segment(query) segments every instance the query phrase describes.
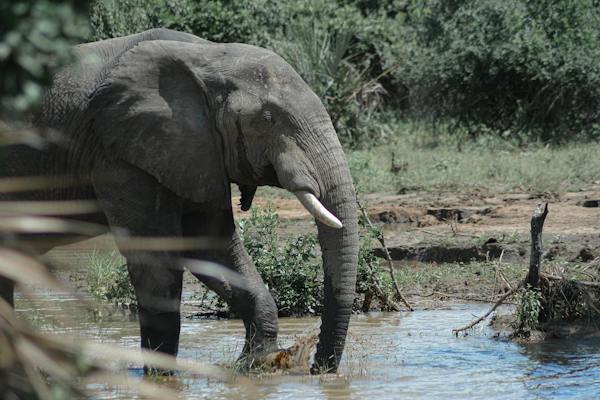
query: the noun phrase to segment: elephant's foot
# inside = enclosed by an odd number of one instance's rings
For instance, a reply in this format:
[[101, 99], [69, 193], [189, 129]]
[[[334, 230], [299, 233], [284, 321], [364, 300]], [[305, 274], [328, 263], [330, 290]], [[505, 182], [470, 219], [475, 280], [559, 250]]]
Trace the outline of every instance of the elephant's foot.
[[316, 375], [336, 373], [338, 368], [338, 363], [333, 356], [327, 357], [318, 356], [320, 355], [316, 353], [314, 363], [311, 365], [310, 370], [311, 375]]
[[[141, 332], [141, 346], [143, 349], [161, 353], [175, 357], [177, 357], [180, 328], [180, 313], [176, 312], [156, 313], [141, 309], [139, 313]], [[170, 376], [174, 374], [173, 370], [165, 369], [152, 365], [144, 365], [144, 374], [152, 376]]]

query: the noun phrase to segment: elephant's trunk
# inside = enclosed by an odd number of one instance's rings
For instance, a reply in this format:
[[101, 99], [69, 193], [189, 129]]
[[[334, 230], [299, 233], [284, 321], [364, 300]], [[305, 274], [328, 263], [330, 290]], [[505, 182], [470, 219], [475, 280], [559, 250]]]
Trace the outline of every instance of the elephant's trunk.
[[[316, 219], [323, 259], [324, 273], [324, 305], [321, 328], [313, 372], [336, 372], [343, 352], [354, 299], [359, 245], [356, 195], [351, 176], [343, 151], [329, 117], [323, 108], [321, 112], [307, 120], [299, 120], [301, 135], [296, 136], [297, 147], [287, 144], [286, 148], [291, 155], [281, 152], [277, 153], [273, 163], [279, 180], [283, 187], [293, 192]], [[298, 162], [298, 154], [304, 156]]]
[[340, 220], [342, 227], [338, 228], [327, 225], [317, 219], [319, 238], [322, 251], [324, 271], [324, 305], [320, 335], [313, 371], [336, 372], [343, 352], [354, 300], [359, 244], [356, 196], [349, 169], [340, 146], [336, 142], [337, 146], [333, 146], [315, 162], [321, 175], [322, 186], [320, 200], [327, 209]]

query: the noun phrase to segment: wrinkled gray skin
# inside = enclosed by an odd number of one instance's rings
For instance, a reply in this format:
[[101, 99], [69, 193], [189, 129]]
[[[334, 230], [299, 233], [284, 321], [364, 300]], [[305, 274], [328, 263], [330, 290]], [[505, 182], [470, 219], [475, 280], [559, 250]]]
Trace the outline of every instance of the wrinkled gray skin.
[[[106, 223], [116, 235], [181, 237], [208, 235], [228, 241], [225, 250], [143, 252], [120, 249], [126, 258], [140, 308], [141, 346], [176, 355], [179, 336], [182, 269], [173, 259], [182, 256], [216, 261], [242, 274], [250, 290], [236, 289], [223, 280], [198, 276], [229, 303], [242, 316], [246, 329], [246, 345], [242, 354], [248, 361], [277, 349], [277, 309], [235, 230], [230, 199], [230, 183], [241, 185], [243, 209], [249, 207], [257, 185], [273, 185], [295, 192], [302, 189], [315, 195], [344, 225], [340, 230], [317, 223], [324, 264], [325, 296], [321, 331], [313, 370], [336, 371], [343, 351], [354, 297], [358, 247], [358, 235], [355, 193], [346, 161], [329, 116], [317, 96], [285, 61], [270, 51], [243, 44], [215, 44], [184, 33], [160, 29], [120, 38], [77, 46], [78, 62], [57, 77], [34, 124], [63, 132], [61, 137], [41, 152], [22, 145], [11, 148], [0, 171], [9, 176], [27, 176], [45, 174], [76, 174], [90, 179], [92, 185], [20, 194], [18, 199], [98, 199], [102, 214], [81, 216], [82, 220]], [[13, 299], [10, 284], [2, 283], [4, 298]]]

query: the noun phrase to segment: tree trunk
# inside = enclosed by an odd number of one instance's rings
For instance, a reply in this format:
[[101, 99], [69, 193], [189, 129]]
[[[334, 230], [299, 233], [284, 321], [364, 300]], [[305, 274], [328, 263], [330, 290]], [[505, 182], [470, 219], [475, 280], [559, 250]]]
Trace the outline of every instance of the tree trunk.
[[529, 273], [526, 279], [526, 283], [533, 288], [537, 288], [539, 285], [539, 279], [542, 251], [542, 235], [543, 227], [548, 211], [548, 203], [540, 203], [535, 210], [531, 219], [531, 249]]

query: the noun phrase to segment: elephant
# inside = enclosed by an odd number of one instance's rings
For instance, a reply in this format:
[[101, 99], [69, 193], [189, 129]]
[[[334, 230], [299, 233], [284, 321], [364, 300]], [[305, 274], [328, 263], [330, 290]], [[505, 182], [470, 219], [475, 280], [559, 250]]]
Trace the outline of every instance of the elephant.
[[[216, 262], [242, 275], [246, 288], [237, 288], [224, 278], [197, 276], [240, 314], [245, 326], [245, 344], [241, 357], [252, 362], [277, 349], [278, 322], [276, 305], [243, 245], [236, 229], [231, 201], [231, 184], [240, 186], [242, 209], [248, 210], [257, 187], [267, 185], [282, 188], [294, 194], [315, 219], [324, 266], [324, 302], [319, 339], [311, 372], [336, 372], [342, 356], [354, 300], [359, 241], [356, 196], [348, 164], [332, 122], [320, 99], [287, 62], [270, 50], [244, 44], [210, 42], [190, 34], [164, 29], [153, 29], [138, 34], [79, 45], [74, 48], [75, 61], [56, 75], [32, 123], [45, 139], [44, 146], [13, 145], [0, 158], [3, 177], [53, 176], [82, 184], [1, 195], [1, 200], [94, 200], [100, 208], [97, 213], [69, 217], [78, 221], [99, 223], [118, 237], [163, 237], [182, 238], [202, 236], [219, 239], [225, 244], [219, 248], [153, 251], [118, 246], [126, 261], [137, 300], [142, 347], [177, 356], [178, 348], [183, 267], [177, 261], [182, 257]], [[1, 296], [12, 303], [13, 289], [9, 281], [0, 282]]]

